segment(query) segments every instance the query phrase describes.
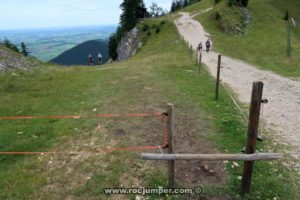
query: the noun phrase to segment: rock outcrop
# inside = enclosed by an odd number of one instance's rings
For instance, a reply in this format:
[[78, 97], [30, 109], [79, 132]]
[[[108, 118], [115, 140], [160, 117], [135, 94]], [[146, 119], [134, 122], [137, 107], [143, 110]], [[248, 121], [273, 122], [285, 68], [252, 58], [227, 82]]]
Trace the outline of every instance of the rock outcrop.
[[240, 9], [244, 17], [244, 22], [247, 27], [251, 22], [252, 18], [251, 19], [251, 14], [250, 13], [246, 7], [240, 7]]
[[0, 72], [9, 69], [25, 69], [29, 68], [34, 67], [40, 64], [36, 59], [25, 57], [22, 55], [12, 51], [2, 46], [0, 46]]
[[125, 60], [129, 58], [135, 54], [139, 48], [143, 45], [139, 38], [139, 30], [136, 28], [135, 28], [130, 31], [124, 36], [122, 38], [118, 46], [117, 50], [118, 56], [118, 60], [120, 61]]

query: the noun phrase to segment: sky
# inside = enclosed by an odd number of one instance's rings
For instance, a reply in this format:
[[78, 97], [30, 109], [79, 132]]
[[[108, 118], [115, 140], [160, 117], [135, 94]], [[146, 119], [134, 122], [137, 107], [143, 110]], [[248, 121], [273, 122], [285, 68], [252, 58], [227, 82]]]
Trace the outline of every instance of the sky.
[[[121, 11], [119, 6], [123, 0], [0, 0], [0, 30], [19, 29], [45, 28], [52, 27], [86, 26], [93, 25], [107, 25], [118, 24]], [[151, 5], [153, 1], [165, 9], [170, 10], [171, 0], [143, 0], [148, 8]]]

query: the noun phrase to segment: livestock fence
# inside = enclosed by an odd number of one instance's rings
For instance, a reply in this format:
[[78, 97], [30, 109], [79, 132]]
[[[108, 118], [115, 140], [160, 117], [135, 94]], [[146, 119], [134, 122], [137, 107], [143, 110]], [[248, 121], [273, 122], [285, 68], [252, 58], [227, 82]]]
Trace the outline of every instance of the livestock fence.
[[254, 82], [253, 85], [251, 101], [249, 118], [248, 125], [248, 135], [247, 137], [245, 154], [176, 154], [176, 149], [174, 145], [175, 130], [174, 127], [174, 104], [168, 104], [168, 113], [167, 111], [168, 119], [167, 123], [168, 143], [168, 154], [153, 154], [143, 153], [141, 156], [142, 159], [149, 160], [168, 160], [168, 184], [169, 188], [175, 188], [175, 160], [189, 160], [212, 161], [244, 161], [244, 166], [242, 179], [241, 186], [241, 191], [243, 194], [250, 193], [251, 182], [252, 178], [253, 171], [254, 161], [263, 160], [267, 161], [281, 159], [283, 156], [283, 154], [277, 153], [256, 153], [256, 145], [259, 122], [261, 106], [263, 102], [262, 96], [263, 90], [263, 82]]

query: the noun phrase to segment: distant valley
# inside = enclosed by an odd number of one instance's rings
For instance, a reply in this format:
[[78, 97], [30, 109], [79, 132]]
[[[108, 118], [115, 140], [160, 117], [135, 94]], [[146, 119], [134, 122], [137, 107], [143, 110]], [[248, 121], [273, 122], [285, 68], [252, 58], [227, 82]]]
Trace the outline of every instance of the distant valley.
[[116, 26], [112, 25], [107, 26], [95, 26], [79, 27], [57, 28], [42, 29], [20, 30], [0, 30], [0, 39], [4, 39], [6, 37], [11, 40], [14, 44], [19, 45], [24, 41], [32, 55], [36, 57], [39, 60], [45, 62], [49, 61], [55, 58], [64, 52], [78, 45], [87, 41], [94, 40], [107, 40], [111, 33], [115, 32]]

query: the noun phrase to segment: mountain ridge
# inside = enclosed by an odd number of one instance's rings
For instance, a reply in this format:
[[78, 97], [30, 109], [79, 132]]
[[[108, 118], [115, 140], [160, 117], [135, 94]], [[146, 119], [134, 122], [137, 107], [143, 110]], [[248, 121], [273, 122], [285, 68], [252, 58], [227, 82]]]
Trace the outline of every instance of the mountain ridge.
[[103, 63], [107, 62], [108, 60], [108, 41], [106, 40], [89, 40], [78, 45], [62, 53], [55, 58], [49, 61], [49, 62], [53, 63], [67, 66], [74, 65], [88, 65], [88, 55], [90, 54], [93, 56], [94, 60], [94, 64], [96, 64], [96, 60], [98, 53], [101, 53], [103, 57]]

